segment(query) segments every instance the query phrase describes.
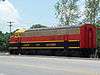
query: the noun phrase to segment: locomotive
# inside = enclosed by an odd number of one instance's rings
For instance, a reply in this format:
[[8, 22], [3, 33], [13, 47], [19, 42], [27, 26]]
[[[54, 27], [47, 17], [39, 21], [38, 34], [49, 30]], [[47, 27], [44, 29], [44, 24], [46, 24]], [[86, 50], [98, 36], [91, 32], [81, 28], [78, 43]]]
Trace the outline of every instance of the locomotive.
[[75, 26], [67, 26], [63, 27], [47, 28], [40, 28], [25, 30], [20, 31], [20, 30], [13, 33], [11, 37], [9, 39], [9, 50], [10, 54], [20, 54], [24, 55], [24, 54], [28, 55], [26, 54], [37, 55], [51, 55], [56, 56], [54, 55], [59, 56], [68, 56], [73, 57], [71, 56], [82, 57], [90, 57], [95, 55], [97, 45], [96, 44], [96, 33], [97, 29], [96, 26], [95, 26], [91, 24], [83, 24], [85, 25]]

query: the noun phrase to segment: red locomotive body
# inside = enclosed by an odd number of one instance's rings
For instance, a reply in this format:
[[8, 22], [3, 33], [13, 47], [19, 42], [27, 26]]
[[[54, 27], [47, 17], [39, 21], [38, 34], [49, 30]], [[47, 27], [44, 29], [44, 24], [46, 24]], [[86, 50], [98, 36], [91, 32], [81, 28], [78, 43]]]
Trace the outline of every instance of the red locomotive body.
[[9, 48], [11, 54], [33, 54], [50, 55], [54, 55], [71, 56], [76, 56], [89, 57], [95, 54], [96, 44], [96, 27], [93, 25], [89, 24], [85, 24], [81, 26], [76, 26], [66, 27], [58, 28], [44, 29], [28, 30], [24, 32], [19, 34], [19, 36], [12, 35], [12, 36], [9, 40], [10, 47]]
[[81, 37], [80, 38], [81, 41], [80, 46], [82, 48], [96, 48], [96, 27], [92, 25], [92, 26], [89, 24], [82, 26], [80, 29], [81, 32], [80, 33]]

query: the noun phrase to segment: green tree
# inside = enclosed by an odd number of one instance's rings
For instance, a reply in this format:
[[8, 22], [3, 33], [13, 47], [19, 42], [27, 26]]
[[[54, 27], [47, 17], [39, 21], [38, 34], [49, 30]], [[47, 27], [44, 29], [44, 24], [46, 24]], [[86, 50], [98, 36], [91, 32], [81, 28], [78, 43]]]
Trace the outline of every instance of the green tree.
[[100, 20], [99, 20], [94, 24], [98, 27], [100, 27]]
[[5, 43], [5, 51], [8, 51], [9, 43], [9, 41], [10, 33], [6, 32], [4, 35]]
[[0, 51], [3, 51], [5, 43], [3, 42], [5, 42], [4, 35], [1, 30], [0, 33]]
[[57, 1], [57, 2], [55, 6], [56, 11], [56, 15], [62, 25], [72, 25], [77, 23], [78, 21], [79, 16], [78, 13], [78, 5], [77, 4], [78, 0], [61, 0]]
[[100, 17], [100, 0], [85, 0], [85, 21], [88, 22], [92, 23], [92, 24], [96, 22], [96, 19], [99, 15]]
[[[100, 30], [98, 28], [96, 31], [96, 42], [98, 53], [97, 52], [99, 59], [100, 57]], [[97, 25], [95, 26], [100, 28], [100, 20], [96, 21], [95, 25]]]
[[8, 50], [8, 45], [9, 33], [5, 33], [5, 34], [1, 32], [3, 31], [0, 31], [0, 51], [3, 51], [4, 52]]
[[30, 29], [39, 28], [46, 28], [48, 27], [40, 24], [34, 24], [34, 26], [33, 24], [31, 28], [30, 26]]

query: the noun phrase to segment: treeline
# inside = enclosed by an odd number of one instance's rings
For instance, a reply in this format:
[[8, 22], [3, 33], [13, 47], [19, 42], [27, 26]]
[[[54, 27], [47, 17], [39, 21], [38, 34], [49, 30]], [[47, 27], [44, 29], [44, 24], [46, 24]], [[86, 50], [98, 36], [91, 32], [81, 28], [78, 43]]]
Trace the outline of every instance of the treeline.
[[8, 45], [9, 33], [8, 32], [4, 33], [1, 31], [0, 32], [0, 52], [6, 52], [8, 49]]
[[82, 24], [88, 22], [90, 22], [92, 24], [96, 23], [99, 19], [100, 21], [100, 0], [57, 0], [57, 3], [55, 4], [56, 14], [55, 12], [57, 19], [58, 19], [60, 24], [63, 25], [73, 25]]
[[9, 33], [5, 32], [7, 33], [3, 33], [1, 30], [0, 32], [0, 52], [4, 52], [8, 51], [8, 45]]

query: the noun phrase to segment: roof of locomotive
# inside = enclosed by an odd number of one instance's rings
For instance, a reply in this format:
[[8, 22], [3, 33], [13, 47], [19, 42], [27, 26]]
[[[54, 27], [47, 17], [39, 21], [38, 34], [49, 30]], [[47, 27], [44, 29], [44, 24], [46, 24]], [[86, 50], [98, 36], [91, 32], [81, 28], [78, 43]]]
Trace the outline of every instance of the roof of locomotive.
[[54, 27], [42, 28], [37, 28], [26, 30], [26, 32], [29, 31], [36, 31], [47, 30], [52, 30], [59, 29], [63, 29], [67, 28], [65, 29], [75, 28], [79, 28], [81, 26], [76, 25], [78, 26], [72, 25], [74, 26], [62, 26]]

